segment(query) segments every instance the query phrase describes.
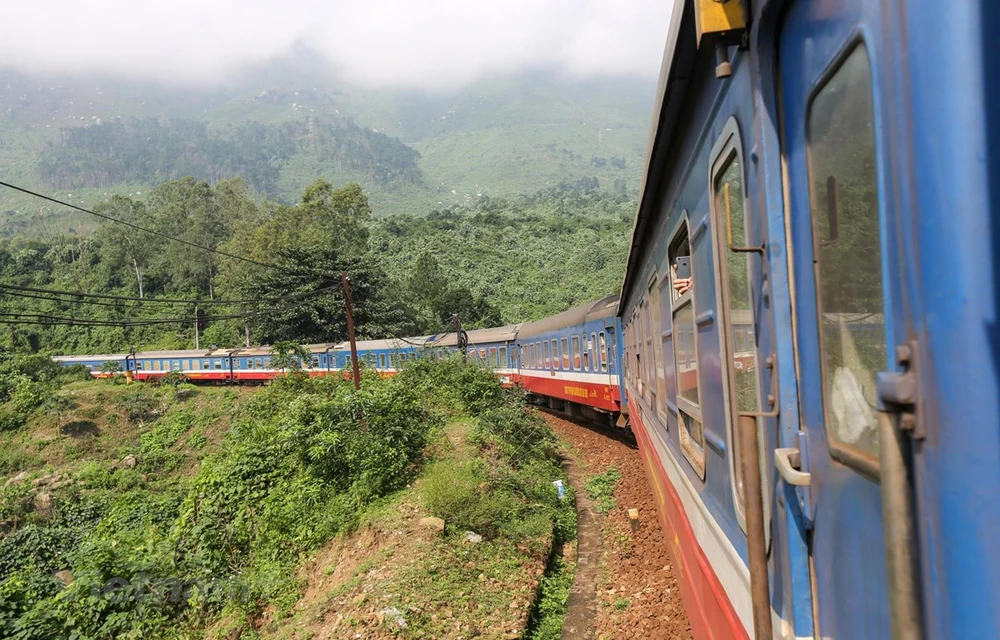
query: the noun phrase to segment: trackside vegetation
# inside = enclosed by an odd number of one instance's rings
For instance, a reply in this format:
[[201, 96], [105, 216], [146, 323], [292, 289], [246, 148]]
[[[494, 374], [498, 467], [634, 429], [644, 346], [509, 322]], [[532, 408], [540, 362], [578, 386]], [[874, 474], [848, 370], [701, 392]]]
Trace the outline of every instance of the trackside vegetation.
[[[384, 626], [399, 637], [442, 637], [477, 625], [484, 638], [524, 632], [537, 590], [547, 588], [541, 571], [521, 576], [525, 566], [543, 566], [552, 546], [576, 536], [572, 496], [560, 501], [552, 482], [563, 478], [553, 434], [526, 406], [520, 392], [502, 388], [491, 371], [453, 361], [413, 363], [392, 379], [365, 372], [361, 391], [337, 377], [312, 378], [292, 372], [260, 390], [196, 387], [191, 385], [127, 386], [106, 380], [49, 382], [8, 367], [0, 375], [3, 384], [47, 384], [74, 401], [60, 418], [40, 405], [25, 407], [23, 424], [0, 433], [0, 466], [7, 481], [0, 489], [0, 636], [13, 639], [104, 638], [299, 637], [310, 579], [306, 566], [326, 551], [378, 526], [410, 527], [417, 516], [440, 517], [445, 531], [411, 538], [425, 541], [382, 581], [363, 572], [337, 586], [341, 593], [357, 587], [360, 595], [344, 602], [323, 599], [323, 608], [341, 612], [340, 629]], [[561, 626], [559, 597], [545, 606], [550, 628]], [[497, 588], [508, 583], [526, 591], [511, 602], [511, 590]], [[462, 610], [453, 603], [472, 597], [478, 604]], [[368, 612], [361, 609], [382, 597], [388, 603]], [[408, 592], [394, 587], [402, 583], [425, 586]], [[314, 615], [308, 624], [334, 624]], [[447, 605], [450, 616], [430, 610]]]

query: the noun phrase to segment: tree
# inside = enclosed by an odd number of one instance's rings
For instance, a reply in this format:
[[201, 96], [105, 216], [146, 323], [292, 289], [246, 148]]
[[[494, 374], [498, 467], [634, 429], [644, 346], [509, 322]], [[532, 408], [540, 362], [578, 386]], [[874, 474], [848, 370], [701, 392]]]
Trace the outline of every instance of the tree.
[[57, 422], [57, 433], [62, 434], [62, 429], [63, 425], [62, 420], [63, 416], [77, 408], [78, 404], [72, 397], [61, 394], [51, 394], [45, 401], [43, 406], [47, 414], [56, 416]]
[[272, 366], [283, 371], [297, 372], [301, 370], [304, 362], [308, 362], [310, 357], [309, 351], [303, 346], [293, 341], [287, 340], [275, 341], [271, 349], [272, 355]]
[[[127, 260], [135, 276], [139, 299], [145, 297], [144, 279], [151, 257], [158, 251], [159, 239], [152, 235], [121, 224], [110, 223], [101, 229], [100, 236], [107, 256], [113, 260], [123, 258]], [[145, 205], [125, 196], [115, 195], [108, 201], [95, 206], [96, 212], [127, 222], [140, 225], [148, 224]]]

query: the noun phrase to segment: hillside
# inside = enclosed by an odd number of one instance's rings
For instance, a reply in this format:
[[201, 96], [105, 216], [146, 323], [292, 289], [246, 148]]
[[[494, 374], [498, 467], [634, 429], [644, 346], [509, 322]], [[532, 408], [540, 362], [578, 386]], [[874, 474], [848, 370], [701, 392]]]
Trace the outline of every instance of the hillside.
[[[578, 80], [541, 72], [489, 78], [450, 94], [367, 88], [342, 84], [323, 62], [303, 51], [213, 87], [167, 86], [104, 78], [41, 78], [0, 71], [0, 173], [6, 179], [91, 206], [112, 193], [140, 195], [161, 182], [187, 175], [216, 182], [239, 174], [262, 196], [290, 203], [319, 176], [337, 185], [357, 180], [370, 196], [375, 217], [401, 213], [424, 214], [435, 208], [471, 202], [482, 195], [501, 196], [530, 192], [586, 177], [596, 177], [603, 190], [634, 194], [640, 178], [653, 89], [649, 82], [623, 78]], [[52, 206], [0, 189], [0, 231], [9, 234], [25, 228], [26, 220], [56, 213]]]

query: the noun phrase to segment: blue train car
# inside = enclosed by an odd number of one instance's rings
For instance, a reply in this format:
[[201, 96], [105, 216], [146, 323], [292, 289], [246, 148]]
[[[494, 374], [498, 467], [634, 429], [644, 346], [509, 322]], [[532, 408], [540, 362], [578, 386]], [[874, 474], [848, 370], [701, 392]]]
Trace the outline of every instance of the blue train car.
[[134, 360], [127, 354], [106, 354], [102, 355], [83, 355], [53, 356], [52, 360], [64, 366], [70, 366], [79, 365], [87, 368], [93, 377], [106, 377], [118, 372], [134, 371]]
[[517, 379], [528, 392], [551, 399], [550, 402], [569, 407], [571, 412], [578, 406], [598, 410], [612, 416], [621, 410], [621, 370], [618, 356], [621, 352], [621, 338], [620, 321], [616, 315], [617, 295], [578, 306], [551, 317], [521, 325], [517, 333], [519, 364]]
[[1000, 548], [993, 541], [1000, 528], [1000, 389], [1000, 305], [997, 294], [1000, 260], [1000, 84], [996, 70], [1000, 5], [992, 1], [870, 0], [690, 0], [676, 3], [670, 24], [644, 178], [618, 311], [625, 329], [625, 395], [632, 427], [655, 485], [695, 636], [701, 638], [1000, 638]]

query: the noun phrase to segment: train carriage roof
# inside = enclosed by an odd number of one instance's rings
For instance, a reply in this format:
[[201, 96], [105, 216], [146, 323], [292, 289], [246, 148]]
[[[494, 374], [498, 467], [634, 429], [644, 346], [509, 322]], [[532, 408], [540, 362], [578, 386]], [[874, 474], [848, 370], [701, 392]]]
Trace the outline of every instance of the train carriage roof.
[[171, 359], [175, 358], [180, 359], [221, 357], [227, 357], [239, 349], [199, 349], [197, 350], [171, 350], [149, 351], [139, 352], [134, 355], [135, 358], [140, 359], [152, 358], [155, 359]]
[[[469, 344], [482, 345], [514, 341], [523, 324], [516, 324], [493, 328], [467, 330]], [[431, 336], [426, 345], [430, 347], [458, 347], [457, 333], [448, 333], [435, 336]]]
[[96, 361], [94, 360], [105, 361], [113, 361], [124, 360], [128, 354], [98, 354], [94, 355], [72, 355], [52, 356], [52, 361], [70, 363]]
[[618, 299], [618, 296], [611, 296], [595, 302], [591, 302], [575, 307], [556, 315], [534, 322], [523, 324], [517, 335], [518, 339], [533, 337], [567, 327], [582, 324], [587, 321], [598, 319], [614, 315]]
[[[625, 300], [633, 280], [642, 266], [636, 264], [647, 225], [654, 216], [663, 181], [657, 178], [663, 175], [666, 162], [672, 142], [682, 101], [691, 77], [689, 72], [695, 61], [697, 50], [695, 35], [693, 5], [691, 0], [676, 0], [672, 10], [652, 115], [651, 128], [646, 151], [642, 184], [627, 257], [626, 270], [621, 289], [620, 300]], [[621, 313], [620, 305], [616, 312]]]
[[[356, 346], [359, 351], [384, 350], [403, 350], [423, 347], [427, 338], [419, 337], [414, 338], [396, 338], [373, 340], [364, 340], [356, 342]], [[350, 349], [349, 342], [341, 343], [340, 347], [346, 349]]]

